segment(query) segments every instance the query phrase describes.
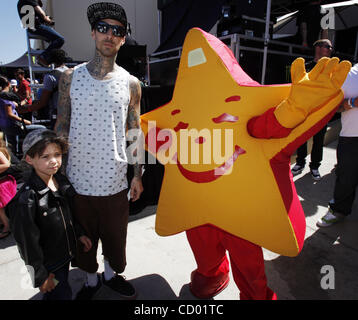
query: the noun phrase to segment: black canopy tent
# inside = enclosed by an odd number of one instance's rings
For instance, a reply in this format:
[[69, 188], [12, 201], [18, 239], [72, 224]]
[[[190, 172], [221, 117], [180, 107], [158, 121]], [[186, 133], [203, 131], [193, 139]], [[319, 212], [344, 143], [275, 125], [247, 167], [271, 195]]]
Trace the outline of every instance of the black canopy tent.
[[220, 17], [221, 8], [227, 0], [181, 0], [179, 1], [162, 1], [161, 5], [158, 4], [158, 8], [161, 9], [161, 28], [160, 33], [161, 45], [154, 51], [159, 52], [182, 46], [185, 36], [189, 29], [196, 27], [202, 28], [203, 30], [208, 31], [213, 27]]
[[[310, 3], [319, 1], [301, 0], [205, 0], [158, 0], [158, 9], [160, 13], [160, 45], [154, 52], [163, 51], [182, 46], [186, 34], [191, 27], [198, 27], [208, 32], [214, 26], [221, 16], [222, 7], [225, 5], [236, 5], [238, 14], [243, 13], [252, 16], [264, 18], [264, 14], [266, 13], [265, 17], [268, 18], [267, 13], [269, 13], [272, 20], [294, 11], [302, 9]], [[325, 0], [321, 1], [321, 5], [338, 2], [337, 0]]]
[[[0, 66], [2, 68], [20, 68], [25, 69], [27, 70], [29, 68], [28, 63], [27, 51], [22, 56], [15, 60], [11, 62]], [[48, 68], [41, 67], [40, 65], [36, 64], [34, 64], [33, 69], [34, 72], [45, 72], [49, 70]]]
[[[299, 0], [268, 0], [266, 1], [258, 0], [166, 0], [158, 0], [158, 7], [161, 19], [160, 26], [160, 31], [161, 37], [160, 46], [154, 51], [157, 53], [181, 47], [183, 44], [185, 36], [189, 29], [193, 27], [198, 27], [209, 32], [218, 21], [221, 15], [222, 7], [228, 4], [235, 4], [239, 7], [241, 11], [250, 9], [249, 6], [261, 9], [255, 11], [266, 12], [262, 18], [266, 20], [265, 27], [265, 32], [263, 38], [263, 52], [262, 61], [261, 84], [265, 82], [267, 58], [268, 56], [268, 48], [271, 40], [269, 32], [271, 21], [276, 22], [277, 17], [299, 10], [301, 10], [314, 2], [323, 6], [335, 8], [337, 3], [343, 3], [336, 0], [317, 1]], [[348, 4], [358, 2], [358, 1], [347, 1]]]
[[[165, 51], [182, 46], [188, 30], [194, 27], [199, 27], [205, 31], [209, 32], [218, 21], [222, 14], [222, 9], [224, 5], [236, 5], [237, 14], [249, 14], [254, 15], [259, 18], [264, 18], [264, 12], [266, 12], [265, 40], [264, 45], [263, 71], [266, 67], [267, 51], [267, 47], [269, 35], [269, 28], [271, 8], [271, 0], [266, 1], [262, 0], [244, 0], [240, 1], [216, 0], [158, 0], [158, 8], [161, 12], [160, 35], [161, 42], [159, 47], [155, 51], [156, 53]], [[263, 80], [265, 72], [262, 73]]]

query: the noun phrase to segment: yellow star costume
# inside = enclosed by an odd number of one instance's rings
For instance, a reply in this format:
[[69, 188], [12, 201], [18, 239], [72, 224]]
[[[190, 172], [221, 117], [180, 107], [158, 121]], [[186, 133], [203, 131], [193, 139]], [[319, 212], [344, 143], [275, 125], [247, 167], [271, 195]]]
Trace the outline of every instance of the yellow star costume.
[[[159, 235], [167, 236], [207, 224], [211, 224], [231, 234], [283, 255], [296, 256], [303, 246], [305, 230], [305, 218], [290, 173], [289, 158], [296, 148], [321, 128], [327, 121], [343, 98], [340, 88], [350, 67], [348, 62], [339, 63], [337, 59], [322, 59], [308, 75], [305, 71], [303, 58], [293, 62], [291, 71], [293, 85], [261, 86], [245, 74], [226, 45], [213, 36], [197, 28], [189, 30], [184, 44], [177, 78], [172, 100], [166, 105], [141, 116], [142, 128], [146, 137], [146, 149], [166, 166], [156, 216], [156, 231]], [[259, 139], [250, 135], [247, 128], [248, 120], [276, 107], [274, 114], [280, 125], [291, 130], [287, 137], [275, 139]]]

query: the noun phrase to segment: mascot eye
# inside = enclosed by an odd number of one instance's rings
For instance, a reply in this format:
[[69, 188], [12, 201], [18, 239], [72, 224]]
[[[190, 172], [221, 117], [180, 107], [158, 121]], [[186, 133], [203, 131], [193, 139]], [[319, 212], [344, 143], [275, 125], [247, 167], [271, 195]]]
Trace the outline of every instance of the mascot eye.
[[241, 97], [239, 96], [230, 96], [232, 97], [228, 97], [225, 101], [226, 102], [231, 102], [240, 101], [241, 99]]

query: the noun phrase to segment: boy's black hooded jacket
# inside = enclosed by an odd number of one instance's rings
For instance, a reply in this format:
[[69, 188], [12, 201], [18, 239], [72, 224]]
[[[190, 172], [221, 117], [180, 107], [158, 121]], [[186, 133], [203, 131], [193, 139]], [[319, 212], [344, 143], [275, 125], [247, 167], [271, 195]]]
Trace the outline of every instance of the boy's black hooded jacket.
[[33, 268], [34, 287], [38, 287], [42, 285], [50, 273], [55, 271], [74, 258], [76, 250], [76, 238], [82, 236], [83, 232], [81, 228], [77, 223], [75, 226], [71, 213], [72, 198], [75, 194], [75, 190], [66, 177], [58, 173], [54, 176], [59, 186], [58, 191], [54, 192], [50, 190], [33, 169], [30, 177], [20, 189], [16, 195], [7, 206], [6, 211], [9, 217], [11, 230], [17, 243], [20, 255], [26, 265]]

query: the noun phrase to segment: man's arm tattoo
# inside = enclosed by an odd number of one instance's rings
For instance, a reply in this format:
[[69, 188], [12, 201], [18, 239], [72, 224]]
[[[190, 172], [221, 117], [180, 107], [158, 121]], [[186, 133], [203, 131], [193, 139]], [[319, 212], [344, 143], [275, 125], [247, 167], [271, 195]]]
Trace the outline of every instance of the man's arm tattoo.
[[[130, 80], [130, 91], [131, 97], [128, 110], [127, 121], [127, 130], [136, 129], [140, 130], [140, 111], [141, 89], [140, 84], [137, 78], [132, 77]], [[140, 163], [133, 164], [134, 172], [134, 177], [141, 177], [142, 173], [142, 167]], [[129, 141], [129, 145], [137, 142], [137, 136], [133, 141]], [[138, 146], [137, 148], [142, 146]], [[137, 152], [138, 155], [138, 149]]]
[[57, 135], [61, 136], [68, 137], [70, 127], [71, 107], [70, 89], [72, 78], [73, 72], [72, 68], [63, 73], [60, 79], [59, 86], [59, 93], [57, 107], [57, 119], [56, 124], [54, 129]]
[[[59, 87], [58, 91], [59, 93], [57, 107], [57, 120], [55, 125], [54, 130], [58, 136], [62, 136], [68, 138], [70, 126], [71, 108], [70, 89], [72, 78], [73, 73], [73, 69], [67, 69], [62, 75], [59, 82]], [[66, 174], [66, 170], [68, 158], [67, 154], [63, 156], [61, 170], [62, 174]]]

